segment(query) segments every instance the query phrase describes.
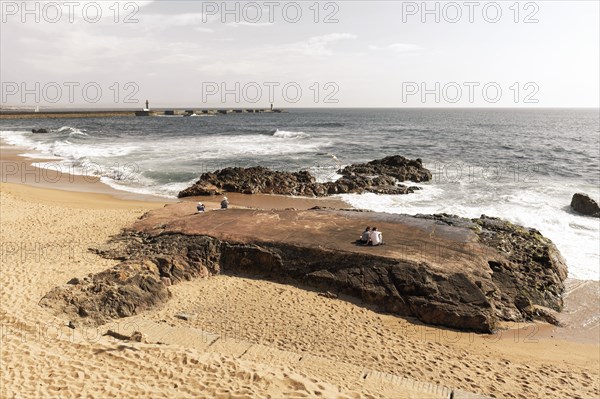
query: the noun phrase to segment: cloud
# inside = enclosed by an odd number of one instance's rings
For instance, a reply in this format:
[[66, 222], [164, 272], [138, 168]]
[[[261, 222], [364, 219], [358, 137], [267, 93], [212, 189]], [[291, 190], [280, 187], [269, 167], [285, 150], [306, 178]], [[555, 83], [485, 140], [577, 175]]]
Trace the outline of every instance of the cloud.
[[341, 41], [357, 39], [356, 35], [348, 33], [333, 33], [325, 35], [310, 37], [305, 40], [298, 42], [265, 45], [242, 49], [237, 48], [215, 49], [218, 55], [199, 63], [196, 69], [200, 73], [212, 76], [227, 77], [270, 76], [270, 79], [283, 79], [283, 76], [290, 76], [290, 71], [294, 71], [294, 79], [298, 78], [315, 63], [311, 57], [322, 56], [328, 56], [333, 54], [332, 46]]
[[[146, 7], [147, 6], [155, 2], [155, 0], [137, 0], [136, 3], [140, 8]], [[123, 2], [127, 3], [130, 1], [126, 0], [127, 1], [120, 0]]]
[[242, 21], [238, 22], [230, 22], [225, 25], [227, 26], [237, 28], [241, 26], [256, 27], [264, 27], [274, 25], [274, 24], [269, 22], [261, 23], [254, 23], [245, 21]]
[[146, 31], [162, 31], [171, 28], [193, 27], [194, 30], [209, 29], [205, 26], [215, 20], [214, 16], [210, 16], [199, 13], [182, 13], [180, 14], [169, 15], [155, 14], [146, 14], [139, 17], [141, 28]]
[[96, 24], [101, 21], [106, 22], [118, 21], [120, 22], [126, 20], [130, 23], [135, 23], [139, 20], [141, 15], [140, 11], [149, 5], [155, 2], [155, 0], [138, 0], [134, 1], [126, 0], [101, 1], [93, 0], [83, 0], [68, 2], [59, 2], [51, 0], [41, 0], [36, 2], [39, 9], [44, 10], [48, 7], [48, 11], [43, 11], [42, 15], [48, 15], [48, 19], [57, 20], [56, 22], [62, 22], [67, 21], [74, 24], [83, 22]]
[[312, 37], [305, 41], [292, 44], [288, 47], [289, 50], [311, 56], [318, 55], [331, 55], [332, 52], [329, 46], [339, 41], [346, 40], [357, 39], [356, 35], [348, 33], [333, 33], [325, 35]]
[[389, 51], [399, 53], [414, 53], [423, 49], [415, 44], [398, 43], [394, 43], [386, 46], [381, 47], [373, 45], [369, 45], [369, 49], [375, 51]]
[[196, 70], [201, 73], [212, 77], [249, 76], [259, 71], [264, 71], [269, 65], [269, 63], [262, 60], [249, 60], [227, 61], [220, 61], [216, 60], [197, 64]]
[[[15, 49], [18, 48], [21, 54], [19, 58], [21, 62], [36, 70], [56, 76], [78, 76], [82, 74], [97, 76], [102, 76], [113, 71], [135, 71], [149, 63], [163, 64], [194, 63], [202, 59], [205, 55], [199, 43], [173, 40], [162, 40], [158, 34], [152, 37], [158, 40], [150, 40], [146, 34], [131, 35], [132, 31], [140, 34], [137, 24], [126, 25], [73, 23], [68, 25], [69, 29], [54, 29], [48, 32], [48, 24], [31, 24], [26, 27], [20, 26], [13, 34], [17, 37]], [[113, 30], [106, 30], [107, 25]], [[129, 36], [123, 39], [128, 32]]]
[[112, 35], [96, 35], [79, 28], [76, 35], [72, 33], [76, 30], [64, 31], [56, 35], [51, 43], [44, 43], [45, 47], [35, 44], [36, 38], [23, 38], [21, 42], [29, 48], [36, 48], [38, 51], [27, 51], [21, 60], [40, 70], [62, 75], [70, 75], [81, 73], [108, 71], [107, 66], [113, 69], [120, 68], [127, 68], [137, 57], [152, 51], [152, 44], [143, 38], [131, 38], [124, 42], [120, 36]]
[[165, 65], [172, 65], [193, 64], [202, 61], [205, 57], [201, 55], [198, 55], [186, 53], [175, 53], [171, 54], [168, 54], [159, 58], [158, 58], [148, 62], [152, 64]]
[[208, 33], [213, 33], [215, 29], [203, 27], [196, 27], [192, 29], [197, 32]]

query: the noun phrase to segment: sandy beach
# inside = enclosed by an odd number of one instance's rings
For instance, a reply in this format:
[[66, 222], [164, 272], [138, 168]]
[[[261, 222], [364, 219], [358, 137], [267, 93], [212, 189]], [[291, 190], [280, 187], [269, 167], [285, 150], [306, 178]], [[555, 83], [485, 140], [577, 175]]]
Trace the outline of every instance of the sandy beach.
[[[560, 317], [566, 327], [556, 327], [541, 323], [511, 326], [495, 335], [481, 335], [422, 325], [414, 320], [379, 313], [350, 298], [330, 299], [308, 289], [238, 276], [224, 275], [186, 282], [170, 287], [173, 297], [164, 307], [96, 328], [84, 328], [52, 314], [37, 303], [50, 290], [74, 278], [105, 270], [118, 264], [89, 252], [88, 248], [100, 245], [144, 214], [173, 200], [119, 193], [101, 183], [64, 174], [57, 181], [32, 181], [33, 172], [23, 178], [7, 164], [30, 165], [31, 161], [17, 156], [19, 149], [2, 148], [1, 216], [2, 265], [0, 275], [1, 365], [0, 398], [102, 397], [129, 398], [156, 397], [327, 397], [444, 397], [442, 391], [429, 391], [402, 378], [499, 398], [527, 398], [538, 397], [593, 398], [600, 397], [599, 282], [568, 281], [565, 309]], [[348, 206], [338, 200], [318, 200], [238, 195], [229, 197], [232, 205], [262, 208], [307, 208], [316, 204], [337, 207]], [[139, 330], [143, 335], [142, 342], [123, 341], [103, 335], [109, 328], [126, 335]], [[209, 209], [219, 206], [215, 201], [205, 201]]]
[[600, 1], [377, 1], [74, 1], [0, 1], [0, 399], [287, 399], [600, 399]]

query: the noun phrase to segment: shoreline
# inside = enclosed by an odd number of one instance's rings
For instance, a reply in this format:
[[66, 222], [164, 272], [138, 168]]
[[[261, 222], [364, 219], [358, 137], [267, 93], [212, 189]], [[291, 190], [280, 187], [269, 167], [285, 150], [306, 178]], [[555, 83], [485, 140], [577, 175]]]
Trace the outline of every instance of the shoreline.
[[[72, 173], [68, 170], [64, 171], [60, 166], [52, 168], [41, 168], [33, 165], [34, 163], [47, 162], [51, 165], [60, 165], [54, 161], [50, 160], [40, 153], [38, 158], [20, 155], [25, 153], [29, 155], [36, 152], [29, 149], [8, 144], [0, 139], [0, 168], [2, 172], [2, 183], [21, 184], [34, 187], [73, 192], [100, 194], [105, 194], [117, 199], [150, 202], [169, 203], [201, 201], [211, 208], [216, 208], [220, 207], [221, 196], [210, 196], [174, 198], [150, 194], [143, 194], [114, 188], [105, 183], [101, 182], [99, 176], [85, 176]], [[294, 197], [279, 195], [227, 193], [231, 206], [236, 207], [267, 209], [284, 209], [289, 208], [306, 209], [316, 206], [343, 208], [352, 208], [351, 205], [338, 198], [318, 198]]]
[[[243, 342], [260, 343], [273, 351], [277, 350], [336, 361], [333, 366], [326, 366], [325, 360], [319, 360], [320, 367], [313, 368], [282, 359], [279, 355], [263, 359], [262, 363], [278, 364], [348, 389], [358, 389], [347, 381], [343, 370], [335, 371], [339, 361], [378, 371], [475, 392], [486, 384], [485, 394], [491, 394], [499, 386], [498, 396], [514, 390], [515, 396], [535, 393], [517, 376], [543, 374], [547, 377], [564, 378], [584, 388], [586, 372], [593, 378], [597, 376], [590, 365], [598, 365], [599, 333], [596, 308], [600, 283], [596, 281], [568, 280], [563, 315], [567, 327], [557, 327], [543, 323], [507, 323], [504, 330], [490, 336], [425, 325], [413, 319], [374, 312], [358, 301], [323, 299], [315, 291], [239, 276], [222, 275], [182, 283], [172, 287], [173, 297], [164, 307], [117, 321], [117, 325], [136, 324], [147, 327], [149, 342], [161, 341], [167, 344], [145, 344], [141, 347], [142, 363], [151, 351], [159, 356], [174, 345], [183, 346], [187, 351], [216, 352], [221, 356], [238, 356]], [[35, 182], [35, 175], [42, 170], [31, 165], [37, 159], [20, 157], [18, 147], [0, 148], [2, 156], [2, 238], [5, 243], [20, 242], [32, 246], [80, 237], [86, 241], [75, 251], [76, 257], [62, 262], [52, 257], [37, 259], [26, 253], [19, 253], [19, 258], [3, 249], [12, 268], [3, 268], [1, 275], [4, 287], [2, 313], [31, 330], [39, 321], [85, 337], [93, 333], [79, 326], [73, 331], [64, 326], [67, 321], [38, 306], [38, 300], [51, 289], [73, 278], [106, 270], [117, 263], [89, 254], [89, 246], [101, 244], [150, 210], [163, 207], [167, 199], [120, 192], [102, 183], [64, 174], [57, 182]], [[268, 209], [310, 207], [325, 201], [300, 198], [228, 194], [232, 205]], [[101, 340], [76, 344], [57, 339], [50, 343], [58, 355], [86, 365], [82, 370], [93, 370], [97, 354], [89, 359], [82, 359], [80, 351], [114, 350], [122, 342]], [[3, 364], [21, 364], [34, 370], [37, 357], [20, 357], [26, 350], [17, 335], [14, 340], [8, 339], [2, 354]], [[236, 346], [204, 348], [182, 331], [204, 331], [224, 337], [233, 337]], [[25, 179], [6, 179], [6, 162], [16, 162], [27, 167]], [[218, 208], [218, 198], [200, 197], [209, 209]], [[167, 327], [178, 333], [166, 340], [159, 333]], [[187, 321], [174, 316], [180, 312], [194, 314], [194, 320]], [[125, 373], [116, 372], [110, 375], [126, 386]], [[17, 384], [27, 382], [7, 369], [6, 378], [14, 377]], [[483, 365], [479, 371], [470, 369], [469, 364]], [[344, 202], [329, 199], [330, 206], [335, 206], [336, 201], [349, 208]], [[574, 391], [565, 384], [563, 396]], [[575, 369], [575, 377], [567, 377], [567, 370]], [[378, 387], [379, 396], [391, 393]], [[23, 280], [33, 272], [36, 278]], [[253, 364], [256, 369], [263, 370], [265, 366]], [[592, 388], [598, 391], [597, 383], [593, 383]], [[340, 336], [344, 345], [334, 338]], [[167, 362], [162, 367], [174, 367]], [[40, 345], [49, 346], [42, 339]]]
[[[206, 206], [208, 211], [220, 208], [220, 196], [211, 196], [172, 198], [155, 195], [137, 193], [114, 188], [100, 181], [99, 176], [84, 176], [36, 167], [32, 164], [47, 160], [41, 152], [39, 158], [20, 155], [22, 153], [32, 154], [32, 150], [8, 144], [0, 139], [0, 169], [2, 173], [1, 183], [5, 187], [9, 187], [9, 192], [18, 193], [26, 197], [30, 196], [35, 192], [41, 202], [75, 205], [78, 201], [93, 203], [100, 207], [128, 208], [142, 206], [152, 209], [173, 203], [202, 201]], [[563, 317], [561, 321], [569, 325], [575, 324], [571, 330], [537, 322], [536, 332], [547, 338], [557, 335], [574, 342], [600, 342], [600, 322], [595, 320], [593, 311], [587, 312], [577, 304], [588, 299], [590, 294], [595, 292], [600, 300], [600, 281], [567, 278], [565, 294], [571, 294], [569, 287], [577, 294], [575, 299], [569, 303], [570, 307], [561, 313]], [[338, 198], [325, 197], [321, 198], [293, 197], [281, 195], [226, 193], [232, 208], [245, 208], [266, 210], [307, 209], [317, 206], [345, 209], [354, 209], [351, 205]], [[9, 162], [18, 163], [17, 175], [6, 176], [7, 171], [13, 171], [5, 164]], [[517, 331], [522, 327], [506, 322], [502, 331]], [[596, 328], [581, 334], [583, 326], [589, 326], [590, 320], [596, 324]], [[23, 187], [31, 187], [31, 192]], [[600, 305], [596, 314], [600, 314]], [[577, 295], [584, 291], [583, 296]], [[588, 288], [581, 291], [581, 287]]]
[[[124, 200], [135, 200], [149, 202], [175, 202], [163, 197], [129, 192], [122, 190], [118, 190], [100, 181], [100, 176], [85, 176], [72, 173], [68, 170], [64, 171], [62, 165], [41, 153], [36, 157], [25, 156], [20, 154], [35, 154], [35, 150], [8, 144], [0, 139], [0, 162], [2, 173], [2, 183], [10, 183], [70, 192], [103, 194]], [[32, 165], [36, 163], [42, 163], [47, 162], [52, 168], [42, 168]]]

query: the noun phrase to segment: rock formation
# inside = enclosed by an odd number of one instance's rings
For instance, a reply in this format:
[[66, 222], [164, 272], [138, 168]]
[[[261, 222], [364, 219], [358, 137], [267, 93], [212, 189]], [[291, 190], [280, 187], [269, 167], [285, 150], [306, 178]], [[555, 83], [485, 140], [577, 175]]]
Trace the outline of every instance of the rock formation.
[[[189, 212], [193, 204], [181, 203], [150, 212], [130, 229], [95, 251], [104, 256], [122, 261], [112, 269], [55, 288], [41, 300], [41, 304], [82, 324], [101, 324], [113, 319], [139, 313], [168, 300], [170, 285], [181, 281], [223, 273], [250, 276], [315, 288], [332, 296], [353, 296], [383, 311], [415, 317], [424, 322], [465, 330], [492, 333], [501, 321], [523, 321], [538, 317], [548, 319], [546, 309], [561, 310], [563, 282], [567, 275], [566, 266], [556, 247], [536, 230], [524, 228], [499, 219], [484, 217], [471, 220], [448, 215], [411, 216], [323, 209], [300, 211], [294, 210], [268, 211], [234, 209], [195, 215]], [[383, 232], [386, 246], [374, 247], [357, 245], [356, 240], [365, 225], [376, 226]]]
[[419, 187], [402, 185], [397, 182], [407, 181], [422, 182], [431, 180], [431, 172], [423, 167], [420, 159], [410, 160], [400, 156], [392, 156], [364, 164], [351, 165], [337, 172], [343, 176], [336, 181], [320, 183], [307, 171], [293, 172], [274, 171], [260, 166], [247, 168], [228, 168], [201, 175], [200, 180], [190, 187], [180, 192], [178, 197], [211, 195], [220, 194], [224, 192], [233, 192], [249, 194], [271, 194], [321, 197], [335, 194], [372, 192], [382, 194], [405, 194], [414, 192]]
[[391, 156], [380, 160], [376, 160], [362, 164], [354, 164], [346, 167], [337, 172], [345, 176], [389, 176], [393, 177], [399, 181], [404, 181], [423, 182], [431, 180], [432, 176], [429, 170], [422, 167], [422, 159], [410, 160], [401, 156]]
[[[564, 259], [554, 244], [549, 239], [544, 237], [538, 230], [519, 226], [502, 219], [484, 216], [476, 219], [467, 219], [452, 215], [441, 214], [439, 215], [419, 215], [415, 217], [430, 219], [451, 226], [458, 226], [474, 230], [478, 237], [478, 241], [502, 255], [493, 260], [488, 260], [488, 264], [493, 273], [493, 279], [501, 282], [503, 295], [496, 298], [505, 303], [504, 312], [514, 312], [515, 308], [526, 318], [532, 319], [536, 312], [536, 305], [560, 311], [562, 307], [561, 297], [564, 287], [563, 282], [567, 276], [567, 267]], [[520, 315], [507, 313], [501, 316], [506, 320], [518, 320]], [[509, 305], [514, 303], [514, 308]]]
[[571, 206], [575, 211], [579, 213], [587, 216], [600, 217], [600, 208], [597, 202], [590, 198], [587, 194], [577, 193], [572, 196]]

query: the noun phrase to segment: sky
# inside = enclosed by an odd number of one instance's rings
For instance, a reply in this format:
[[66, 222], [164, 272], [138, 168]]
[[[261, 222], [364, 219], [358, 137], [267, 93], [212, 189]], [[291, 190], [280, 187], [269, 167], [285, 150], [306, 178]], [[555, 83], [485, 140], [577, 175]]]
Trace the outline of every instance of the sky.
[[151, 107], [229, 108], [300, 107], [599, 107], [600, 11], [598, 1], [458, 1], [454, 2], [420, 1], [175, 1], [81, 1], [63, 2], [41, 1], [1, 1], [0, 58], [1, 104], [5, 106], [144, 108], [146, 98]]

